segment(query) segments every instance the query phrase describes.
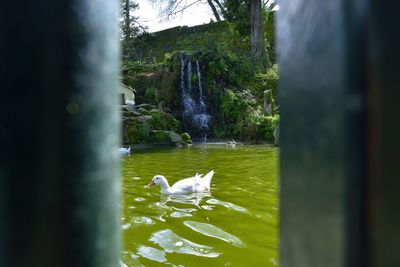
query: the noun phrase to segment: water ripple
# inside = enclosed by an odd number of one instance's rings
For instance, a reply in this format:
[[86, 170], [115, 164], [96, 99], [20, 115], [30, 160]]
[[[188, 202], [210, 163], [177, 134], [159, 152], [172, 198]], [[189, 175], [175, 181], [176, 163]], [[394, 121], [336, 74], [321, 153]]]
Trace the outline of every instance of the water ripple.
[[235, 210], [241, 212], [247, 212], [247, 209], [246, 209], [242, 207], [229, 202], [221, 201], [213, 198], [206, 201], [209, 204], [221, 205], [227, 208]]
[[131, 225], [130, 223], [124, 223], [126, 224], [122, 224], [121, 227], [122, 230], [128, 229]]
[[167, 203], [170, 202], [182, 204], [189, 204], [198, 207], [201, 202], [203, 198], [212, 196], [209, 194], [211, 193], [192, 193], [194, 194], [178, 195], [161, 195], [161, 200], [159, 200], [163, 203]]
[[215, 207], [216, 206], [208, 205], [203, 205], [200, 207], [206, 210], [213, 210]]
[[144, 246], [140, 246], [137, 250], [137, 254], [141, 255], [141, 256], [154, 261], [161, 262], [165, 262], [166, 260], [165, 254], [164, 252], [152, 247]]
[[166, 253], [172, 253], [189, 254], [204, 257], [213, 258], [217, 257], [221, 254], [213, 251], [213, 247], [211, 247], [194, 243], [175, 234], [169, 229], [165, 229], [152, 234], [151, 238], [149, 240], [153, 242], [163, 248]]
[[195, 231], [204, 235], [212, 237], [217, 238], [233, 245], [239, 247], [246, 247], [246, 245], [237, 237], [231, 234], [226, 232], [219, 228], [210, 224], [192, 221], [185, 221], [184, 224], [185, 225]]
[[144, 216], [141, 216], [137, 217], [133, 217], [131, 221], [132, 226], [146, 225], [150, 225], [154, 224], [154, 221], [150, 218]]
[[166, 204], [166, 203], [161, 202], [157, 202], [155, 203], [151, 203], [148, 207], [154, 210], [161, 211], [168, 210], [172, 210], [172, 208], [167, 205]]
[[192, 214], [178, 211], [176, 211], [172, 213], [171, 212], [170, 216], [175, 218], [190, 217], [192, 216]]
[[187, 213], [191, 213], [197, 211], [197, 209], [191, 208], [182, 208], [172, 207], [174, 210]]

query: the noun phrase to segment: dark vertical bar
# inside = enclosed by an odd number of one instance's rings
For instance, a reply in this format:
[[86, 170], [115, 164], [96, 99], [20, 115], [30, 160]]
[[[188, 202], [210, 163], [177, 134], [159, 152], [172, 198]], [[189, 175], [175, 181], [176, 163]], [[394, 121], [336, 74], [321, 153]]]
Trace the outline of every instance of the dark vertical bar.
[[119, 53], [117, 20], [118, 0], [69, 0], [63, 1], [39, 0], [35, 1], [0, 1], [0, 12], [0, 175], [0, 266], [118, 266], [119, 252], [119, 171], [117, 150], [119, 133], [118, 118], [117, 78]]
[[322, 266], [326, 267], [363, 266], [364, 209], [363, 196], [365, 189], [363, 180], [364, 174], [365, 107], [364, 86], [365, 73], [363, 64], [364, 50], [364, 20], [365, 10], [364, 1], [335, 1], [302, 0], [298, 1], [281, 1], [278, 16], [278, 49], [280, 72], [281, 146], [281, 267], [301, 267]]
[[400, 135], [399, 113], [400, 89], [399, 61], [400, 57], [400, 39], [398, 22], [400, 5], [398, 1], [371, 1], [371, 6], [369, 10], [368, 61], [368, 117], [369, 121], [368, 146], [368, 172], [369, 189], [368, 194], [368, 215], [369, 247], [368, 260], [371, 267], [388, 266], [400, 266], [399, 240], [400, 232], [400, 212], [399, 208], [400, 198], [400, 169], [399, 165]]

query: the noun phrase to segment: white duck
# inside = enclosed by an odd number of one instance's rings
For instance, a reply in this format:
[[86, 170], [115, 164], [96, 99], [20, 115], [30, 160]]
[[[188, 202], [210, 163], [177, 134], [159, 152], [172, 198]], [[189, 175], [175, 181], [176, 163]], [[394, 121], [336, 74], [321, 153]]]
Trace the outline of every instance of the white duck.
[[122, 147], [118, 149], [120, 157], [121, 156], [125, 156], [130, 154], [131, 152], [131, 146], [130, 146], [127, 148]]
[[160, 185], [162, 194], [184, 194], [189, 193], [206, 192], [210, 190], [211, 180], [215, 172], [212, 170], [204, 176], [197, 174], [193, 177], [188, 178], [180, 180], [171, 186], [170, 187], [167, 180], [163, 175], [158, 175], [154, 176], [150, 183], [147, 187], [150, 187], [156, 185]]

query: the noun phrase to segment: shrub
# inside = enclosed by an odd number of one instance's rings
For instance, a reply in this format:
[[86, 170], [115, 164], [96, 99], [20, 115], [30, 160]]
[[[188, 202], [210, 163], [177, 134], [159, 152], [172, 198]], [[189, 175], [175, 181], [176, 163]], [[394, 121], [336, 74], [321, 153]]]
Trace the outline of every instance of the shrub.
[[279, 123], [280, 119], [280, 116], [278, 115], [274, 115], [276, 116], [262, 116], [260, 123], [260, 134], [261, 138], [268, 140], [274, 140], [273, 132]]
[[273, 99], [276, 104], [278, 103], [278, 81], [279, 77], [278, 72], [278, 68], [276, 64], [272, 66], [272, 67], [268, 69], [266, 73], [257, 73], [253, 78], [247, 85], [260, 103], [262, 103], [265, 89], [266, 90], [271, 90]]
[[156, 105], [158, 101], [158, 93], [157, 88], [153, 87], [148, 87], [145, 91], [145, 103], [155, 104]]
[[180, 128], [180, 124], [178, 120], [174, 118], [171, 114], [160, 111], [153, 111], [150, 113], [153, 119], [153, 121], [151, 127], [154, 130], [171, 130], [176, 131]]

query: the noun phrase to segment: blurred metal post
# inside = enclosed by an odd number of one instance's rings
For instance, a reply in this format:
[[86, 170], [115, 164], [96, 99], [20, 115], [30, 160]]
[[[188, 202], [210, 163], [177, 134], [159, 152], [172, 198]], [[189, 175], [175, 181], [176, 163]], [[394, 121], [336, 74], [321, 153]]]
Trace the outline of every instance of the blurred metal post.
[[377, 267], [384, 266], [390, 267], [400, 266], [400, 254], [398, 250], [400, 233], [400, 154], [400, 114], [399, 110], [400, 96], [400, 72], [399, 68], [400, 52], [400, 31], [398, 26], [400, 1], [387, 1], [371, 0], [368, 18], [368, 73], [367, 77], [368, 83], [368, 128], [367, 135], [368, 159], [366, 167], [368, 171], [368, 196], [366, 203], [368, 210], [367, 214], [368, 246], [368, 258], [369, 266]]
[[355, 2], [339, 1], [300, 0], [280, 2], [280, 9], [278, 13], [278, 51], [280, 68], [281, 140], [281, 267], [319, 267], [360, 266], [360, 252], [362, 224], [362, 204], [360, 199], [365, 186], [361, 181], [363, 176], [364, 114], [364, 92], [361, 67], [363, 49], [361, 39], [363, 38], [362, 15], [357, 16]]
[[118, 266], [120, 247], [119, 225], [120, 217], [120, 198], [119, 169], [117, 149], [119, 138], [117, 79], [119, 52], [117, 17], [119, 3], [115, 0], [66, 0], [8, 1], [2, 0], [0, 4], [0, 217], [0, 266], [76, 266], [89, 267]]
[[281, 148], [281, 267], [311, 267], [400, 266], [400, 254], [396, 252], [399, 233], [400, 217], [398, 210], [400, 178], [397, 158], [400, 147], [398, 115], [396, 108], [400, 99], [398, 65], [400, 44], [396, 19], [399, 5], [392, 2], [359, 0], [343, 1], [298, 0], [294, 1], [281, 1], [278, 16], [278, 48], [280, 72]]

